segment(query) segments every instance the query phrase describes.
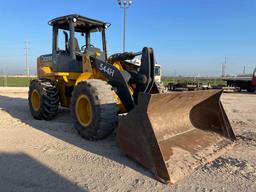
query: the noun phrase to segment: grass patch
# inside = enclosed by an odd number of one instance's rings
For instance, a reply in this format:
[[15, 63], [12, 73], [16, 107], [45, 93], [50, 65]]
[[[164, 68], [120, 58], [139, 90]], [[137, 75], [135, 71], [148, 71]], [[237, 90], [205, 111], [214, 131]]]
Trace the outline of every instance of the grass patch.
[[[213, 86], [222, 85], [226, 85], [226, 82], [224, 81], [220, 78], [209, 78], [203, 77], [199, 78], [187, 77], [162, 77], [162, 82], [163, 80], [164, 85], [168, 85], [168, 83], [178, 83], [197, 84], [198, 82], [201, 84], [209, 84]], [[0, 87], [6, 86], [11, 87], [25, 87], [29, 86], [29, 81], [36, 77], [11, 77], [13, 76], [5, 77], [1, 76], [0, 79]]]
[[217, 78], [208, 77], [210, 78], [204, 77], [199, 78], [189, 77], [162, 77], [162, 82], [163, 80], [164, 85], [168, 85], [168, 83], [178, 83], [197, 84], [197, 83], [204, 84], [208, 85], [209, 84], [212, 86], [222, 85], [226, 85], [226, 82], [224, 81], [220, 78], [215, 77]]
[[0, 77], [0, 87], [5, 87], [3, 86], [12, 87], [28, 87], [29, 85], [30, 80], [35, 78], [29, 77], [3, 77], [4, 76]]

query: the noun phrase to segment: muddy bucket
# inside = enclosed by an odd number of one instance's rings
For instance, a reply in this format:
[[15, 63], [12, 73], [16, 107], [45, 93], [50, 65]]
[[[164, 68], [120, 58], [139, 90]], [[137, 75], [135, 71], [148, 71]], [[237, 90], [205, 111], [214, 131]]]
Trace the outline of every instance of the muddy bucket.
[[119, 121], [119, 125], [117, 131], [117, 140], [120, 146], [126, 154], [152, 172], [157, 179], [165, 183], [174, 183], [193, 172], [193, 171], [206, 163], [211, 161], [222, 155], [233, 142], [235, 138], [233, 131], [220, 101], [221, 91], [209, 90], [211, 91], [201, 91], [174, 93], [158, 94], [140, 94], [138, 98], [138, 105], [126, 115], [120, 116]]

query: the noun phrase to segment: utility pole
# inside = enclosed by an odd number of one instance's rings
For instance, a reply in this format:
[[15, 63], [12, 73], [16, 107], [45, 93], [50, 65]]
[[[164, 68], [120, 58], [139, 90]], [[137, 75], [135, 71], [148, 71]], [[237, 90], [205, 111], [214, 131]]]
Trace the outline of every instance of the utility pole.
[[8, 83], [8, 77], [6, 73], [4, 76], [4, 87], [7, 87]]
[[226, 75], [225, 71], [227, 62], [227, 57], [225, 55], [225, 61], [222, 65], [222, 77], [225, 77]]
[[6, 80], [5, 75], [3, 69], [1, 69], [1, 76], [3, 79], [3, 86], [6, 87]]
[[197, 77], [197, 87], [199, 87], [200, 83], [199, 81], [200, 75], [198, 72]]
[[8, 86], [8, 72], [7, 70], [6, 75], [3, 69], [1, 69], [1, 71], [3, 79], [3, 86], [6, 87]]
[[29, 69], [28, 58], [29, 55], [28, 54], [30, 49], [29, 46], [29, 42], [27, 39], [25, 42], [25, 49], [24, 47], [25, 51], [25, 58], [26, 70], [26, 74], [28, 77], [30, 73]]
[[125, 52], [125, 47], [126, 41], [125, 43], [126, 39], [126, 9], [130, 7], [132, 3], [132, 0], [118, 0], [118, 3], [119, 7], [124, 9], [123, 24], [123, 52]]
[[176, 81], [176, 69], [174, 69], [174, 74], [173, 81], [173, 85]]

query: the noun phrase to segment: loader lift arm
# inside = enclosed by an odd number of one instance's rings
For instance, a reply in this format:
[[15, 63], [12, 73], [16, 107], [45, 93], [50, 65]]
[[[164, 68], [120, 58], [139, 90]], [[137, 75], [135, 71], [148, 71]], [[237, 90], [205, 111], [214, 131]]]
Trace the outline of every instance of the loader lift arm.
[[[154, 93], [159, 93], [154, 81], [154, 70], [155, 62], [153, 53], [153, 49], [145, 47], [141, 52], [135, 53], [129, 52], [131, 53], [124, 53], [116, 54], [109, 57], [112, 61], [123, 61], [129, 59], [133, 59], [135, 56], [142, 55], [142, 60], [140, 68], [138, 71], [134, 70], [127, 70], [130, 75], [127, 83], [122, 73], [116, 68], [112, 65], [97, 58], [93, 58], [93, 63], [95, 63], [95, 67], [104, 74], [104, 76], [108, 79], [110, 84], [117, 89], [116, 92], [118, 96], [119, 96], [127, 111], [128, 112], [134, 108], [137, 103], [137, 97], [140, 92], [147, 93], [152, 93], [154, 87]], [[128, 88], [128, 82], [135, 82], [137, 83], [137, 87], [135, 88], [133, 98]]]

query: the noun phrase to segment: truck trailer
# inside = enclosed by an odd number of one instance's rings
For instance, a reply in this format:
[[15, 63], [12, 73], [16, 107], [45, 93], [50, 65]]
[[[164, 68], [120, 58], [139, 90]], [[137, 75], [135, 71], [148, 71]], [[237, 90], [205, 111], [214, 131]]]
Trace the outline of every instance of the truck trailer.
[[256, 68], [255, 68], [253, 73], [252, 76], [246, 76], [228, 77], [224, 77], [223, 80], [227, 82], [227, 87], [224, 87], [224, 92], [225, 90], [228, 91], [232, 90], [236, 91], [247, 90], [247, 92], [255, 92], [256, 88]]

